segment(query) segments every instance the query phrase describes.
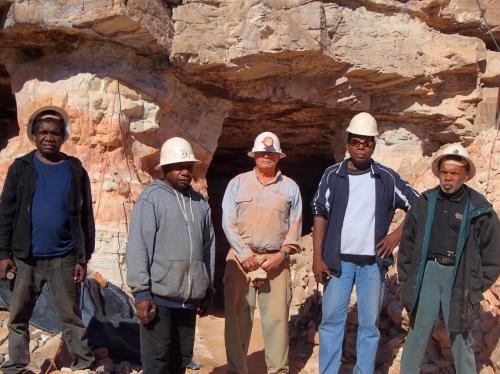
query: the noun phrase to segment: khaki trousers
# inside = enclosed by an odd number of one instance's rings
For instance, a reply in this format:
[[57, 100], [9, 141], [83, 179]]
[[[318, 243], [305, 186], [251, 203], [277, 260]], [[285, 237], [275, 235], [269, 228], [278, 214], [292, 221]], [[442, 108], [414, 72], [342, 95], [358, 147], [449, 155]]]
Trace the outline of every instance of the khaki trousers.
[[225, 342], [228, 365], [227, 373], [248, 374], [247, 356], [253, 322], [254, 310], [258, 298], [265, 351], [265, 358], [268, 374], [289, 373], [288, 360], [289, 341], [288, 328], [289, 309], [292, 296], [290, 274], [290, 266], [288, 258], [281, 269], [269, 272], [267, 280], [257, 289], [251, 286], [247, 275], [234, 255], [233, 250], [229, 250], [224, 277], [225, 313]]

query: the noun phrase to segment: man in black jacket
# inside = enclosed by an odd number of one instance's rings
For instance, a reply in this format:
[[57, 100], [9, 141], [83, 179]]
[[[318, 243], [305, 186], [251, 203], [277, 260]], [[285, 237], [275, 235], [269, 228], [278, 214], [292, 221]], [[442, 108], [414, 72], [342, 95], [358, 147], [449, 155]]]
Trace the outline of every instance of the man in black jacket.
[[398, 271], [404, 305], [410, 315], [411, 327], [404, 346], [401, 362], [401, 374], [417, 373], [436, 319], [441, 310], [450, 339], [456, 372], [469, 374], [477, 373], [472, 345], [471, 329], [478, 316], [482, 295], [496, 280], [500, 272], [500, 225], [497, 215], [490, 204], [483, 195], [463, 184], [475, 175], [475, 168], [465, 149], [460, 144], [451, 144], [433, 161], [432, 171], [439, 179], [439, 186], [425, 192], [413, 207], [407, 217], [399, 252]]
[[60, 148], [69, 135], [70, 129], [67, 114], [59, 108], [46, 107], [34, 112], [28, 124], [26, 133], [37, 149], [15, 160], [9, 169], [0, 200], [0, 279], [12, 278], [9, 329], [9, 360], [2, 365], [3, 374], [21, 373], [29, 363], [29, 320], [42, 287], [46, 283], [58, 314], [63, 332], [63, 338], [73, 358], [73, 369], [86, 369], [94, 364], [94, 355], [87, 345], [86, 329], [82, 322], [79, 305], [80, 295], [80, 285], [86, 277], [86, 265], [94, 249], [95, 233], [89, 177], [79, 160], [61, 153]]

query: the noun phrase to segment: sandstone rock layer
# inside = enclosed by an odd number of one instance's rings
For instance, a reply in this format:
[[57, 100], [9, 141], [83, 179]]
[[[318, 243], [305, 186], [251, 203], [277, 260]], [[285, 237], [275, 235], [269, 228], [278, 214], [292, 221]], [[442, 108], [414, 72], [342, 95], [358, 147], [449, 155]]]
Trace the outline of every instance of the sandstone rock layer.
[[377, 118], [381, 132], [375, 157], [405, 175], [420, 191], [437, 183], [429, 172], [431, 157], [444, 145], [458, 141], [467, 146], [478, 166], [478, 175], [470, 184], [488, 195], [498, 212], [500, 205], [499, 139], [497, 123], [500, 77], [500, 3], [492, 0], [461, 0], [355, 0], [334, 2], [323, 0], [0, 0], [0, 186], [13, 159], [33, 148], [26, 136], [25, 124], [33, 110], [43, 105], [61, 105], [70, 115], [73, 131], [63, 150], [82, 159], [91, 176], [98, 233], [98, 248], [91, 265], [116, 283], [122, 284], [126, 270], [123, 263], [130, 211], [141, 189], [154, 178], [161, 144], [170, 136], [182, 136], [192, 142], [196, 154], [203, 162], [196, 171], [194, 186], [210, 198], [219, 238], [217, 274], [221, 274], [226, 246], [220, 227], [220, 200], [228, 178], [252, 166], [245, 154], [257, 133], [266, 129], [277, 133], [288, 156], [282, 163], [284, 171], [299, 182], [305, 203], [304, 232], [310, 231], [311, 219], [307, 204], [325, 167], [345, 156], [344, 133], [349, 117], [360, 111], [369, 111]]

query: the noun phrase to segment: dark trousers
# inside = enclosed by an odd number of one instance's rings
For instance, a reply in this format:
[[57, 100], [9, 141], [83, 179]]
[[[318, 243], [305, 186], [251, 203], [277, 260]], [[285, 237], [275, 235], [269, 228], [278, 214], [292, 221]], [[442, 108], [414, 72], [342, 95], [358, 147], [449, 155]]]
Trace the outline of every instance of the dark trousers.
[[[405, 374], [420, 373], [420, 365], [423, 358], [439, 312], [441, 309], [447, 331], [449, 321], [451, 292], [453, 287], [454, 266], [445, 266], [433, 261], [427, 261], [414, 324], [410, 329], [405, 341], [401, 361], [400, 373]], [[454, 334], [450, 335], [450, 340], [456, 374], [473, 374], [477, 373], [473, 345], [472, 334], [470, 332], [462, 334]]]
[[185, 373], [186, 366], [191, 362], [193, 355], [193, 350], [195, 333], [196, 315], [196, 310], [192, 309], [170, 308], [157, 306], [158, 311], [156, 318], [146, 326], [141, 325], [140, 332], [141, 353], [142, 369], [144, 374], [178, 374]]
[[11, 295], [9, 330], [9, 361], [3, 364], [1, 370], [7, 374], [21, 373], [24, 367], [29, 364], [29, 323], [36, 301], [42, 290], [43, 285], [47, 282], [50, 295], [54, 304], [61, 326], [64, 340], [70, 353], [74, 356], [72, 368], [76, 370], [88, 368], [94, 363], [94, 356], [87, 344], [86, 330], [82, 320], [79, 306], [80, 294], [80, 285], [73, 283], [74, 271], [76, 261], [73, 252], [59, 257], [22, 260], [15, 259], [17, 274], [13, 284]]

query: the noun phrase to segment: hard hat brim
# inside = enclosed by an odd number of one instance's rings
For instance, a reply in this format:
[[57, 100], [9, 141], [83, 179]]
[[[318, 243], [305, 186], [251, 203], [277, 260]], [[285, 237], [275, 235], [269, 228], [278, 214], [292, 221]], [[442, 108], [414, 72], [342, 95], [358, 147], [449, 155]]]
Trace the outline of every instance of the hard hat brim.
[[351, 135], [368, 136], [375, 137], [375, 138], [379, 136], [379, 132], [377, 131], [373, 132], [367, 131], [359, 131], [353, 132], [353, 130], [346, 129], [346, 133], [350, 133]]
[[434, 175], [439, 178], [439, 171], [438, 166], [441, 159], [448, 156], [457, 156], [461, 158], [467, 162], [469, 166], [469, 170], [468, 175], [469, 175], [468, 180], [472, 179], [475, 176], [476, 172], [476, 168], [474, 164], [471, 159], [465, 156], [456, 154], [442, 154], [434, 159], [431, 165], [431, 169]]
[[37, 115], [44, 111], [51, 110], [55, 111], [61, 115], [65, 123], [65, 130], [64, 143], [68, 139], [71, 133], [71, 124], [67, 112], [60, 107], [54, 106], [43, 106], [32, 113], [28, 121], [27, 126], [27, 136], [31, 143], [36, 144], [33, 138], [32, 129], [34, 121]]
[[282, 159], [286, 157], [286, 154], [282, 152], [277, 152], [259, 151], [251, 151], [246, 154], [250, 157], [254, 159], [255, 153], [266, 153], [264, 152], [272, 153], [276, 153], [280, 154], [280, 159]]
[[201, 162], [200, 160], [194, 159], [190, 159], [192, 160], [179, 161], [162, 163], [158, 164], [155, 168], [155, 170], [161, 170], [162, 166], [175, 164], [180, 163], [187, 163], [200, 164]]

